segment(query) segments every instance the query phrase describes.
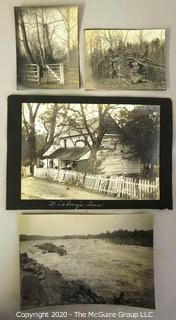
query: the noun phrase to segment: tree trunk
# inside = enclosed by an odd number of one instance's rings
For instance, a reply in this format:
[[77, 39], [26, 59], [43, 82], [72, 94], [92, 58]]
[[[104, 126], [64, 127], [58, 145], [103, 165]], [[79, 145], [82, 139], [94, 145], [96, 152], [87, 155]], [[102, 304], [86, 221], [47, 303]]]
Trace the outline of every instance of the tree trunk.
[[21, 51], [20, 48], [21, 50], [20, 35], [20, 23], [19, 10], [15, 10], [15, 17], [16, 33], [16, 37], [17, 47], [17, 51], [19, 54], [19, 56]]
[[37, 14], [37, 10], [35, 7], [35, 16], [37, 31], [37, 35], [39, 47], [40, 57], [41, 65], [44, 70], [45, 64], [43, 53], [41, 41], [40, 37], [40, 33]]
[[44, 31], [46, 42], [46, 48], [47, 46], [46, 55], [46, 59], [47, 59], [49, 60], [45, 62], [51, 63], [55, 62], [54, 61], [52, 49], [49, 37], [49, 33], [48, 26], [47, 24], [44, 24]]
[[44, 22], [44, 18], [43, 9], [41, 9], [42, 11], [42, 48], [43, 46], [42, 50], [43, 54], [43, 59], [45, 63], [46, 60], [45, 45], [45, 37]]
[[21, 29], [23, 41], [24, 48], [26, 52], [27, 57], [29, 60], [29, 62], [34, 64], [35, 62], [34, 58], [30, 49], [27, 37], [25, 26], [23, 18], [22, 11], [18, 9], [18, 11], [16, 11], [16, 14], [18, 17]]
[[34, 113], [33, 115], [32, 106], [28, 103], [29, 116], [30, 126], [30, 133], [28, 139], [30, 154], [30, 172], [33, 177], [34, 171], [34, 167], [36, 160], [36, 140], [35, 123], [35, 119], [36, 115]]
[[36, 145], [35, 132], [32, 133], [31, 131], [31, 136], [29, 140], [28, 140], [30, 148], [30, 172], [33, 177], [34, 171], [34, 167], [36, 160]]
[[70, 61], [70, 32], [69, 28], [71, 27], [68, 27], [67, 36], [67, 40], [68, 44], [67, 42], [68, 48], [68, 64]]
[[100, 145], [99, 146], [96, 142], [95, 146], [94, 144], [91, 150], [90, 157], [88, 163], [88, 167], [87, 171], [91, 173], [92, 174], [96, 173], [96, 168], [97, 170], [96, 166], [97, 162], [97, 153], [99, 149]]
[[35, 164], [32, 160], [30, 163], [30, 173], [33, 177], [34, 175], [34, 168]]

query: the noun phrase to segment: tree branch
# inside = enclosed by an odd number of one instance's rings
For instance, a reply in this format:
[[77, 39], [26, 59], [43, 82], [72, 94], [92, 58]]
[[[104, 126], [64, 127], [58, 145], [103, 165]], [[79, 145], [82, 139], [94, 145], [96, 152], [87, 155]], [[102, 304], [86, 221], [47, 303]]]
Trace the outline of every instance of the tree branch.
[[22, 110], [23, 122], [27, 135], [28, 136], [29, 136], [28, 123], [26, 119], [24, 111], [24, 107], [22, 107]]
[[81, 104], [80, 103], [81, 112], [84, 124], [87, 131], [92, 141], [93, 144], [95, 141], [94, 137], [92, 133], [89, 128], [86, 117], [84, 111], [83, 105]]
[[38, 111], [38, 110], [40, 106], [40, 103], [38, 103], [34, 112], [33, 119], [34, 117], [34, 121], [37, 115]]

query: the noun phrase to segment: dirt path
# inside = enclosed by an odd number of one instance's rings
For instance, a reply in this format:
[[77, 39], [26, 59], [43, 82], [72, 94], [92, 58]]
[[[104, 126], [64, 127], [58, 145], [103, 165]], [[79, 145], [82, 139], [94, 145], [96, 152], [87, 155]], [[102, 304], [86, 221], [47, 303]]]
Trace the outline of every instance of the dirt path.
[[53, 199], [58, 200], [62, 199], [67, 200], [65, 199], [73, 200], [71, 199], [86, 200], [102, 200], [115, 199], [113, 198], [107, 197], [101, 194], [98, 194], [74, 187], [72, 187], [57, 183], [46, 180], [30, 177], [28, 178], [23, 178], [22, 180], [21, 191], [21, 199], [31, 199], [35, 200], [40, 199], [48, 200]]

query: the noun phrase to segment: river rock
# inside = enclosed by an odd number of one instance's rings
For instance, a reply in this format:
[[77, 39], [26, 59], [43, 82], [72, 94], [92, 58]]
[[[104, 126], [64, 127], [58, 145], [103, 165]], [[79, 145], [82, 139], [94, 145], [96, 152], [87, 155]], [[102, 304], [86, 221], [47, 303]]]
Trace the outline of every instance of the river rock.
[[52, 243], [43, 243], [45, 244], [36, 245], [37, 247], [43, 251], [43, 253], [47, 253], [45, 252], [52, 253], [56, 253], [60, 255], [60, 256], [67, 255], [67, 251], [64, 247], [63, 245], [59, 246], [59, 247], [55, 245]]
[[27, 253], [20, 254], [21, 274], [21, 302], [22, 308], [29, 308], [42, 306], [50, 306], [68, 304], [74, 304], [105, 303], [104, 299], [100, 296], [93, 292], [91, 288], [82, 281], [78, 280], [68, 281], [64, 279], [61, 273], [57, 270], [53, 270], [46, 267], [42, 264], [40, 264], [35, 260], [28, 257]]

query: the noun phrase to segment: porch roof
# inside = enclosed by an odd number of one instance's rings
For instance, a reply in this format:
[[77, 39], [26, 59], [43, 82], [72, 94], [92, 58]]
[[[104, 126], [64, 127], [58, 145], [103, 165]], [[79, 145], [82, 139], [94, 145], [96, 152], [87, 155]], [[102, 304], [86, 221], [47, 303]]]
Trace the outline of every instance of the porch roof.
[[49, 159], [62, 158], [62, 160], [67, 160], [76, 161], [80, 159], [82, 157], [89, 151], [88, 147], [75, 147], [73, 148], [59, 148], [49, 155], [46, 155], [41, 158], [45, 159]]

